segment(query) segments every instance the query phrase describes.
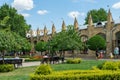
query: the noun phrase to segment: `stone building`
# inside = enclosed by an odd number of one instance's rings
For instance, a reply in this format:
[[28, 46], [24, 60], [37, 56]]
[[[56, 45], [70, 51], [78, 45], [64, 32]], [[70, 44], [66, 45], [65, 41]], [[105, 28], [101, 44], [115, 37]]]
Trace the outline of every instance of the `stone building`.
[[[116, 47], [114, 46], [118, 46], [120, 49], [120, 23], [118, 23], [116, 24], [113, 19], [112, 16], [111, 11], [110, 13], [110, 9], [109, 9], [107, 17], [107, 21], [95, 23], [93, 23], [92, 19], [92, 15], [89, 16], [87, 28], [85, 29], [78, 29], [82, 26], [79, 26], [77, 19], [75, 17], [74, 23], [75, 24], [73, 24], [76, 30], [80, 31], [81, 34], [80, 34], [82, 41], [85, 41], [92, 37], [92, 36], [96, 35], [100, 35], [104, 38], [105, 38], [107, 46], [106, 49], [106, 53], [109, 53], [114, 51], [112, 50]], [[52, 26], [52, 30], [51, 34], [48, 34], [48, 31], [45, 25], [44, 30], [39, 30], [38, 28], [35, 32], [31, 30], [27, 33], [28, 35], [28, 37], [32, 44], [33, 42], [33, 44], [36, 43], [38, 41], [42, 40], [44, 41], [48, 41], [56, 32], [56, 30], [54, 24]], [[66, 30], [66, 26], [64, 20], [62, 23], [62, 29], [60, 30]], [[36, 34], [36, 36], [33, 36], [33, 34]], [[41, 35], [42, 34], [44, 35]]]

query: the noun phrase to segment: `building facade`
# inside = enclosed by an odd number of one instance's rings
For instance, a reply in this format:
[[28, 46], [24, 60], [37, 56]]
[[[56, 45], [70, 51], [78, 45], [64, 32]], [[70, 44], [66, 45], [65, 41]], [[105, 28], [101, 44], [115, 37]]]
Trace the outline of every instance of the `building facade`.
[[[89, 16], [87, 28], [85, 29], [79, 29], [80, 27], [76, 18], [75, 18], [74, 22], [74, 26], [76, 30], [80, 31], [80, 36], [83, 42], [87, 40], [93, 36], [96, 35], [101, 35], [106, 41], [107, 46], [106, 48], [106, 52], [107, 54], [111, 52], [113, 52], [113, 51], [116, 46], [119, 47], [120, 50], [120, 23], [115, 24], [114, 19], [113, 21], [112, 15], [109, 9], [107, 17], [107, 21], [103, 22], [93, 23], [92, 19], [92, 15]], [[52, 26], [52, 30], [51, 34], [48, 34], [48, 29], [47, 31], [46, 25], [43, 30], [39, 30], [39, 28], [35, 31], [29, 30], [31, 31], [27, 32], [27, 38], [32, 42], [30, 43], [34, 44], [39, 41], [43, 40], [44, 41], [48, 41], [56, 32], [56, 30], [54, 24]], [[62, 29], [60, 30], [66, 30], [66, 26], [64, 20], [62, 23]], [[42, 34], [44, 35], [41, 35]]]

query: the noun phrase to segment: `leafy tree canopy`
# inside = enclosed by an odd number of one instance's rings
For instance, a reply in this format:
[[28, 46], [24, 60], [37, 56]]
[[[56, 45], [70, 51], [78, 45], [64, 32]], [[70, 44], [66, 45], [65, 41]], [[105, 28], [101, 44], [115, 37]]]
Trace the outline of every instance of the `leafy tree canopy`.
[[52, 39], [53, 46], [55, 46], [60, 50], [80, 50], [82, 48], [82, 44], [81, 39], [78, 32], [76, 30], [75, 32], [74, 26], [70, 25], [68, 27], [67, 25], [67, 30], [66, 31], [62, 31], [62, 32], [56, 34]]
[[20, 35], [24, 37], [26, 36], [26, 31], [30, 29], [30, 25], [27, 24], [23, 16], [19, 14], [18, 14], [16, 9], [12, 7], [7, 4], [4, 4], [4, 5], [0, 7], [0, 29], [6, 29], [6, 28], [11, 30], [11, 31], [15, 32]]
[[87, 41], [87, 44], [89, 49], [94, 51], [99, 50], [105, 49], [106, 45], [106, 42], [104, 38], [98, 35], [96, 35], [92, 37]]
[[46, 51], [47, 47], [47, 42], [41, 41], [40, 41], [35, 45], [35, 49], [38, 51], [42, 51], [40, 52]]
[[85, 24], [88, 24], [88, 19], [90, 14], [91, 14], [93, 21], [93, 23], [96, 23], [100, 21], [106, 21], [107, 19], [107, 13], [105, 9], [101, 8], [97, 10], [95, 9], [91, 10], [87, 13], [87, 17], [85, 19]]

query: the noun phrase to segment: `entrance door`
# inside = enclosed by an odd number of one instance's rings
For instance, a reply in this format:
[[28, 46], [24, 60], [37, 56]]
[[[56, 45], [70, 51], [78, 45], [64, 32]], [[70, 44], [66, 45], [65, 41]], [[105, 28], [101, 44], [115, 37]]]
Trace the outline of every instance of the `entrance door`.
[[118, 46], [119, 48], [119, 53], [120, 55], [120, 31], [116, 33], [116, 46]]
[[117, 41], [118, 43], [117, 42], [119, 49], [119, 55], [120, 53], [120, 40]]

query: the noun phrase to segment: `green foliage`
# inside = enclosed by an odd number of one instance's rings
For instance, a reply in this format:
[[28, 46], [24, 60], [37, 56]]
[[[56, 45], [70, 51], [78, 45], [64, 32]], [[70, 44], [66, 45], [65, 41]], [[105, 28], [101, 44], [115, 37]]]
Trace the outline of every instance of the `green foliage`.
[[95, 9], [91, 10], [87, 13], [87, 17], [85, 19], [85, 24], [88, 24], [88, 20], [90, 13], [92, 16], [93, 22], [96, 23], [100, 21], [106, 21], [107, 19], [107, 14], [106, 10], [105, 10], [102, 8], [101, 8], [97, 10]]
[[98, 35], [96, 35], [92, 37], [87, 41], [88, 48], [91, 50], [95, 50], [94, 51], [98, 50], [102, 50], [103, 49], [104, 50], [106, 46], [106, 42], [104, 38]]
[[19, 14], [18, 14], [16, 9], [12, 7], [7, 4], [5, 4], [1, 6], [0, 9], [0, 29], [8, 29], [24, 37], [26, 37], [26, 31], [30, 29], [30, 25], [27, 24], [23, 16]]
[[116, 61], [108, 61], [98, 66], [99, 69], [108, 70], [119, 70], [120, 68], [120, 62], [118, 61], [114, 62]]
[[42, 52], [47, 50], [47, 43], [43, 41], [39, 41], [35, 46], [35, 48], [37, 51], [41, 51]]
[[39, 75], [47, 75], [52, 73], [52, 69], [51, 69], [50, 65], [46, 64], [41, 64], [37, 69], [35, 72], [35, 76], [36, 74]]
[[24, 38], [17, 34], [13, 32], [12, 33], [15, 38], [15, 42], [18, 44], [13, 44], [16, 46], [12, 49], [15, 51], [21, 51], [19, 50], [23, 51], [27, 51], [26, 52], [31, 50], [31, 45], [29, 41], [25, 38]]
[[0, 30], [0, 51], [2, 52], [3, 58], [3, 64], [4, 62], [4, 52], [7, 51], [7, 52], [12, 51], [19, 51], [24, 49], [24, 51], [29, 50], [30, 50], [31, 47], [29, 42], [24, 38], [19, 35], [17, 35], [17, 34], [10, 31], [6, 31]]
[[12, 50], [10, 49], [14, 46], [15, 42], [15, 38], [14, 37], [10, 32], [0, 31], [0, 49], [1, 51], [6, 50]]
[[53, 45], [51, 45], [57, 47], [58, 50], [64, 50], [62, 51], [67, 50], [80, 50], [81, 49], [83, 44], [82, 44], [79, 32], [75, 31], [74, 26], [70, 25], [69, 26], [68, 24], [67, 29], [68, 30], [60, 32], [53, 37], [52, 40]]
[[66, 63], [71, 64], [77, 64], [81, 63], [81, 59], [79, 58], [75, 58], [73, 59], [68, 59], [67, 58]]
[[12, 64], [3, 64], [1, 65], [0, 66], [0, 72], [9, 72], [14, 70], [14, 65]]
[[110, 71], [102, 70], [85, 70], [87, 71], [83, 70], [85, 71], [81, 70], [73, 70], [71, 71], [67, 71], [53, 72], [52, 74], [46, 75], [31, 75], [31, 76], [30, 80], [120, 80], [120, 71], [112, 71], [108, 70]]

